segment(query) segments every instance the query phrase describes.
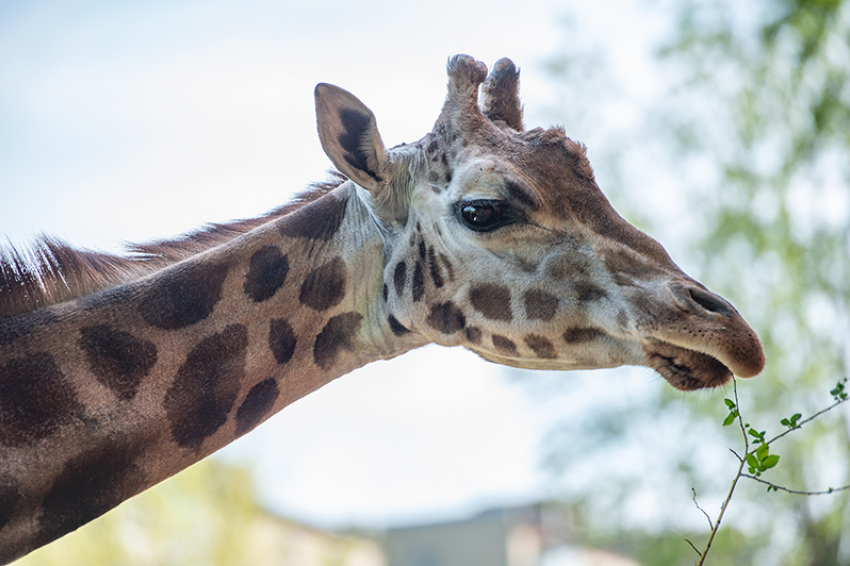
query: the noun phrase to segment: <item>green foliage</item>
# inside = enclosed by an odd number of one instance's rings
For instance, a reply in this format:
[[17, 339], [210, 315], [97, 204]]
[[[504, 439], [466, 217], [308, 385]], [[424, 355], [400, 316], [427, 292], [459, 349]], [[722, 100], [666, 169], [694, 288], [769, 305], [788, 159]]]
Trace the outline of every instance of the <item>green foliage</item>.
[[796, 430], [794, 429], [800, 428], [799, 421], [802, 417], [802, 413], [795, 413], [791, 418], [785, 418], [781, 419], [780, 424], [781, 424], [787, 427], [791, 430]]
[[[779, 435], [768, 440], [765, 431], [758, 432], [748, 424], [743, 422], [738, 406], [737, 385], [735, 384], [735, 401], [724, 399], [725, 405], [730, 412], [721, 425], [727, 426], [736, 420], [740, 425], [744, 447], [744, 457], [739, 457], [740, 465], [736, 475], [732, 478], [729, 492], [721, 507], [721, 511], [715, 521], [698, 504], [696, 490], [693, 490], [693, 499], [696, 506], [708, 519], [710, 531], [705, 547], [701, 550], [696, 547], [690, 539], [684, 539], [697, 553], [699, 557], [698, 566], [704, 565], [720, 528], [721, 522], [731, 502], [740, 478], [748, 478], [766, 485], [768, 493], [782, 491], [792, 494], [806, 496], [831, 495], [837, 492], [850, 490], [850, 485], [813, 492], [795, 490], [760, 479], [761, 473], [774, 467], [779, 463], [779, 455], [770, 454], [770, 445], [792, 432], [801, 429], [803, 425], [820, 417], [848, 400], [847, 396], [842, 394], [846, 377], [830, 391], [835, 402], [803, 421], [801, 413], [797, 413], [789, 419], [782, 419], [781, 423], [789, 429]], [[746, 465], [749, 475], [742, 473]], [[750, 450], [750, 444], [755, 448]]]
[[[778, 463], [780, 456], [773, 454], [769, 454], [769, 446], [763, 440], [763, 432], [762, 434], [762, 444], [752, 452], [747, 453], [746, 458], [749, 473], [754, 474], [758, 477], [761, 476], [761, 473], [773, 467]], [[748, 432], [752, 433], [754, 432], [751, 428]]]
[[[687, 194], [689, 231], [683, 230], [674, 237], [688, 244], [695, 277], [733, 302], [760, 335], [768, 358], [765, 372], [742, 387], [749, 422], [780, 423], [783, 435], [795, 432], [782, 446], [782, 458], [762, 428], [742, 427], [753, 448], [742, 455], [743, 473], [803, 492], [822, 491], [821, 479], [850, 484], [850, 417], [845, 406], [809, 424], [816, 414], [817, 393], [828, 389], [836, 402], [848, 396], [846, 379], [835, 385], [835, 377], [850, 374], [850, 158], [850, 0], [765, 0], [756, 4], [727, 0], [690, 0], [677, 4], [673, 30], [658, 54], [675, 83], [644, 110], [649, 122], [640, 131], [616, 136], [632, 142], [611, 150], [620, 159], [654, 142], [658, 148], [652, 163], [660, 173], [672, 175]], [[833, 565], [850, 563], [850, 519], [847, 492], [815, 501], [782, 492], [768, 498], [747, 481], [734, 500], [751, 517], [764, 518], [739, 526], [734, 512], [718, 535], [711, 558], [717, 564]], [[628, 425], [597, 418], [593, 424], [623, 433], [608, 435], [598, 449], [614, 449], [635, 425], [634, 415], [645, 409], [657, 419], [676, 411], [684, 422], [667, 428], [693, 430], [692, 446], [706, 446], [706, 415], [730, 427], [740, 418], [739, 402], [726, 398], [722, 414], [702, 396], [687, 400], [667, 391], [655, 407], [649, 402], [630, 411]], [[629, 176], [616, 171], [603, 186], [627, 217], [641, 216], [650, 233], [659, 233], [651, 210], [641, 210], [642, 186], [628, 187]], [[701, 472], [707, 463], [678, 439], [678, 468], [703, 494], [723, 489]], [[739, 529], [747, 531], [748, 548], [726, 544]], [[619, 489], [620, 501], [642, 484], [637, 480]], [[781, 552], [773, 532], [781, 524], [784, 531]], [[589, 496], [581, 504], [599, 511], [599, 503]], [[652, 564], [684, 564], [671, 556], [670, 561], [647, 561]], [[583, 113], [573, 104], [572, 114]], [[669, 242], [661, 229], [660, 241]]]
[[835, 401], [843, 401], [848, 399], [848, 394], [845, 389], [845, 385], [847, 381], [847, 378], [845, 378], [836, 384], [836, 387], [829, 391], [833, 397]]
[[729, 410], [729, 413], [723, 421], [721, 426], [728, 426], [734, 423], [740, 414], [736, 403], [727, 398], [723, 400]]
[[284, 520], [263, 510], [256, 501], [249, 470], [208, 458], [160, 484], [125, 502], [102, 517], [15, 562], [15, 566], [62, 566], [75, 565], [98, 566], [240, 566], [250, 564], [289, 566], [295, 564], [307, 566], [339, 566], [381, 563], [377, 544], [365, 539], [329, 534]]
[[[850, 371], [850, 171], [850, 31], [850, 4], [839, 1], [774, 0], [748, 7], [720, 0], [706, 3], [686, 2], [681, 10], [676, 38], [661, 52], [665, 60], [686, 68], [680, 102], [689, 101], [692, 112], [679, 114], [667, 122], [683, 142], [677, 147], [685, 167], [707, 157], [715, 163], [721, 175], [693, 198], [693, 211], [700, 211], [704, 237], [695, 242], [705, 255], [705, 272], [714, 274], [708, 284], [731, 298], [754, 324], [768, 353], [768, 368], [751, 387], [760, 389], [747, 411], [749, 420], [779, 421], [786, 433], [795, 431], [795, 439], [783, 446], [782, 464], [763, 430], [745, 427], [754, 448], [744, 456], [748, 474], [758, 479], [769, 470], [776, 483], [766, 486], [774, 492], [778, 483], [800, 492], [819, 492], [817, 465], [841, 467], [850, 457], [847, 412], [837, 412], [803, 431], [803, 406], [808, 408], [812, 394]], [[850, 558], [838, 550], [849, 541], [845, 495], [814, 503], [786, 501], [784, 495], [771, 501], [752, 500], [764, 513], [796, 523], [795, 544], [776, 564], [841, 564]], [[724, 268], [743, 258], [747, 266], [746, 279]], [[738, 408], [726, 405], [726, 426], [736, 421]], [[830, 392], [837, 402], [845, 393], [842, 382]], [[714, 559], [727, 562], [721, 547]], [[835, 453], [819, 453], [827, 443]], [[761, 527], [770, 533], [772, 520]]]
[[37, 550], [17, 562], [15, 566], [64, 566], [70, 564], [105, 565], [145, 565], [240, 564], [248, 526], [263, 513], [253, 498], [250, 476], [246, 470], [221, 464], [215, 460], [207, 459], [159, 485], [124, 503], [104, 516], [49, 545]]

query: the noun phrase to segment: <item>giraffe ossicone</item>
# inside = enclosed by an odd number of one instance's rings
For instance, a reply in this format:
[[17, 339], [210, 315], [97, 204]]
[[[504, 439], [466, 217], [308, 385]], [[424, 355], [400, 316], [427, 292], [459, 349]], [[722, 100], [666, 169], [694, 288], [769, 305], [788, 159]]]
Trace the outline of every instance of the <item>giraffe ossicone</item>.
[[683, 273], [658, 243], [620, 218], [597, 186], [583, 147], [558, 128], [525, 130], [518, 93], [519, 72], [512, 62], [502, 58], [488, 75], [486, 65], [461, 54], [449, 60], [448, 96], [432, 131], [416, 142], [385, 148], [373, 113], [348, 91], [321, 83], [315, 90], [318, 129], [323, 148], [341, 175], [263, 217], [211, 227], [182, 239], [135, 246], [128, 258], [75, 250], [58, 241], [46, 239], [30, 254], [6, 250], [0, 260], [0, 562], [10, 561], [78, 527], [246, 433], [286, 405], [359, 366], [431, 343], [468, 348], [490, 361], [518, 367], [560, 370], [636, 365], [652, 367], [678, 390], [720, 386], [736, 374], [745, 378], [760, 373], [765, 361], [758, 337], [729, 303]]

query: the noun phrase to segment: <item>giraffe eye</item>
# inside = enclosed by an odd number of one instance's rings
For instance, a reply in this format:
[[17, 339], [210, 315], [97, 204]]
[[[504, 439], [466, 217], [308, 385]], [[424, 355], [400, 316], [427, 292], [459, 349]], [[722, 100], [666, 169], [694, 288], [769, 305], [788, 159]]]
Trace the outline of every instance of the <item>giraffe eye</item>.
[[472, 230], [481, 232], [490, 231], [509, 223], [514, 220], [516, 216], [510, 206], [504, 201], [482, 199], [464, 202], [459, 205], [459, 213], [465, 225]]

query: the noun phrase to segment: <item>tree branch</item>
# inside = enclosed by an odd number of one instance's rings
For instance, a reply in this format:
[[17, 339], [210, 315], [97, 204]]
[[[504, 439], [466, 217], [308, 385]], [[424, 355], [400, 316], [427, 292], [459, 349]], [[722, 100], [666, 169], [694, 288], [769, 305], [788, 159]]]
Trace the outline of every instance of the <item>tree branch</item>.
[[[850, 396], [849, 398], [840, 399], [831, 405], [817, 412], [811, 416], [801, 421], [793, 428], [789, 428], [780, 434], [770, 439], [765, 443], [768, 445], [790, 433], [800, 428], [805, 424], [813, 420], [823, 414], [833, 409], [839, 405], [849, 400], [850, 400]], [[736, 398], [736, 404], [737, 402], [737, 396]]]
[[790, 489], [773, 483], [752, 475], [744, 473], [741, 477], [747, 478], [766, 485], [775, 491], [783, 491], [791, 494], [811, 496], [820, 495], [827, 495], [847, 490], [850, 490], [850, 485], [843, 486], [838, 488], [828, 488], [827, 490], [817, 491], [803, 491]]
[[712, 521], [708, 513], [701, 507], [697, 501], [697, 497], [696, 493], [695, 488], [692, 487], [693, 498], [692, 498], [695, 505], [698, 510], [701, 511], [706, 518], [708, 522], [710, 530], [714, 526]]

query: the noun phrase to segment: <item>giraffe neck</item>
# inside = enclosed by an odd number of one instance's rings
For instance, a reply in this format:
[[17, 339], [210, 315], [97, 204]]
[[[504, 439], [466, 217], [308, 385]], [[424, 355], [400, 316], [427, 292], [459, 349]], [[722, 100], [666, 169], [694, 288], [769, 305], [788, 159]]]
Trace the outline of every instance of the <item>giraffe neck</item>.
[[348, 182], [313, 203], [231, 241], [144, 278], [106, 291], [0, 322], [0, 546], [0, 559], [9, 560], [81, 526], [124, 500], [183, 469], [250, 430], [283, 407], [353, 369], [374, 360], [392, 357], [422, 344], [422, 337], [399, 326], [386, 312], [383, 274], [387, 243], [356, 185]]

